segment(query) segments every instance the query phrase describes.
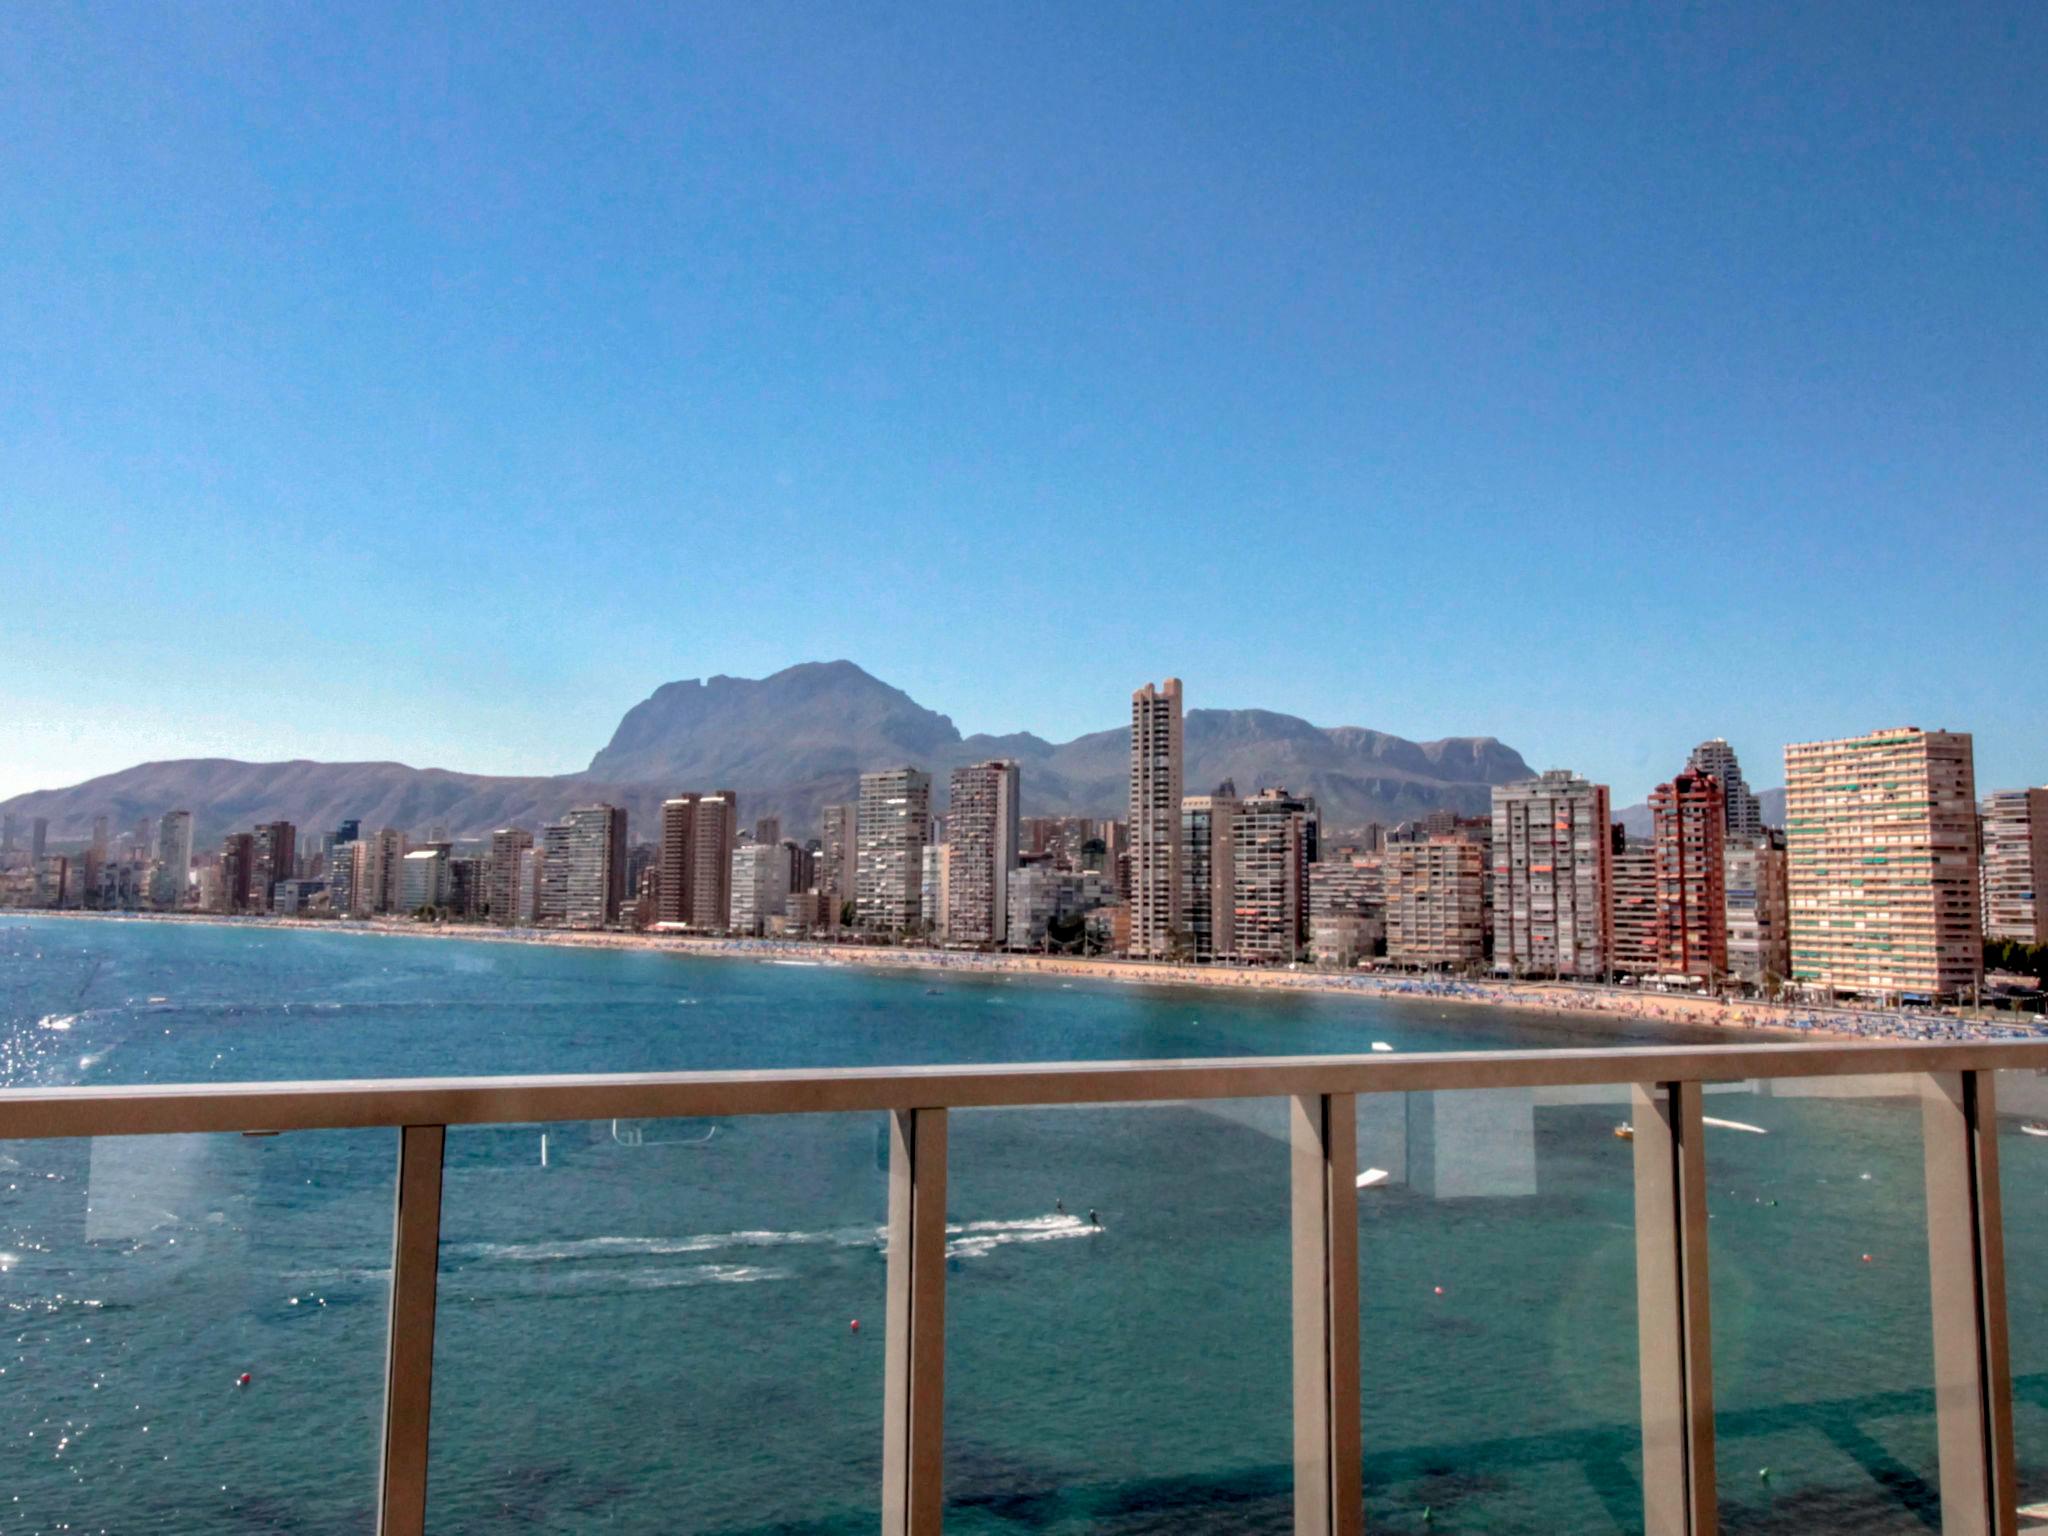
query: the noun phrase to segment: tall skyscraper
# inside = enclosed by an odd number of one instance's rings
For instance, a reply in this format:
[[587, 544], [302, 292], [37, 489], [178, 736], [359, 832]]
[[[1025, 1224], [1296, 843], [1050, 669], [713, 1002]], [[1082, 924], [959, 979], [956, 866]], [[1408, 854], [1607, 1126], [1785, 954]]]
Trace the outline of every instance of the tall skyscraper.
[[1236, 821], [1241, 805], [1232, 786], [1223, 786], [1213, 795], [1182, 797], [1182, 929], [1193, 960], [1202, 964], [1236, 956]]
[[1752, 839], [1761, 835], [1764, 829], [1760, 803], [1745, 781], [1736, 755], [1726, 740], [1717, 738], [1701, 743], [1694, 748], [1688, 763], [1688, 771], [1712, 775], [1721, 787], [1724, 801], [1724, 827], [1728, 840]]
[[370, 845], [356, 839], [334, 844], [329, 853], [327, 881], [330, 910], [339, 918], [367, 916], [367, 907], [362, 903]]
[[625, 893], [626, 855], [626, 812], [618, 807], [600, 804], [571, 810], [560, 822], [544, 827], [540, 921], [568, 928], [598, 929], [618, 923]]
[[1536, 778], [1492, 789], [1492, 849], [1494, 962], [1513, 973], [1596, 979], [1607, 974], [1612, 948], [1610, 810], [1609, 789], [1566, 770], [1549, 770]]
[[30, 854], [32, 861], [38, 865], [46, 855], [49, 823], [47, 817], [37, 816], [31, 819]]
[[1015, 760], [992, 760], [956, 768], [951, 774], [948, 844], [951, 850], [945, 872], [945, 926], [947, 943], [974, 948], [1003, 948], [1007, 939], [1007, 893], [1009, 872], [1018, 866], [1020, 770]]
[[1268, 788], [1238, 802], [1232, 826], [1234, 955], [1241, 960], [1262, 963], [1292, 963], [1300, 957], [1307, 937], [1307, 873], [1312, 820], [1311, 804], [1281, 788]]
[[1972, 736], [1906, 727], [1850, 738], [1794, 744], [1786, 747], [1788, 870], [1793, 977], [1800, 985], [1879, 998], [1954, 997], [1970, 992], [1981, 980], [1983, 961]]
[[781, 819], [777, 816], [768, 816], [756, 819], [753, 831], [753, 841], [759, 844], [771, 846], [777, 844], [782, 840]]
[[265, 911], [270, 907], [272, 890], [278, 881], [296, 877], [296, 827], [288, 820], [257, 824], [254, 830], [255, 850], [255, 866], [252, 887], [252, 900]]
[[930, 778], [923, 771], [905, 766], [860, 775], [856, 839], [856, 920], [859, 927], [881, 933], [914, 932], [922, 922], [922, 863], [930, 816]]
[[788, 860], [780, 844], [753, 843], [734, 848], [731, 859], [729, 932], [746, 936], [760, 936], [765, 930], [769, 919], [781, 917], [788, 892], [787, 882]]
[[841, 923], [843, 907], [854, 900], [857, 882], [857, 806], [852, 804], [833, 804], [822, 807], [817, 882], [821, 893], [822, 919], [827, 927], [836, 927]]
[[1715, 982], [1727, 971], [1725, 869], [1726, 820], [1725, 801], [1719, 782], [1712, 774], [1690, 770], [1655, 788], [1649, 798], [1653, 817], [1653, 856], [1657, 889], [1655, 932], [1658, 973]]
[[256, 875], [255, 838], [253, 832], [229, 833], [223, 841], [219, 862], [221, 898], [225, 910], [231, 912], [248, 912], [255, 897]]
[[450, 905], [451, 869], [450, 845], [444, 842], [430, 844], [408, 851], [401, 862], [401, 883], [398, 910], [404, 913], [417, 913], [424, 908], [442, 909]]
[[2030, 945], [2048, 944], [2048, 787], [1997, 791], [1984, 797], [1980, 809], [1982, 832], [1982, 901], [1984, 938], [1995, 941], [2007, 940]]
[[489, 920], [496, 924], [509, 926], [519, 921], [519, 883], [521, 856], [533, 847], [533, 835], [521, 826], [496, 829], [491, 836], [485, 892]]
[[738, 821], [738, 798], [735, 791], [728, 789], [698, 797], [694, 818], [692, 865], [693, 875], [690, 922], [698, 928], [715, 932], [725, 931], [731, 922], [731, 856], [737, 845]]
[[185, 810], [175, 810], [166, 814], [159, 824], [156, 846], [156, 870], [151, 889], [151, 900], [160, 908], [173, 909], [183, 906], [189, 886], [194, 838], [192, 813]]
[[1133, 693], [1130, 786], [1130, 953], [1139, 958], [1169, 959], [1177, 947], [1181, 903], [1183, 899], [1181, 864], [1184, 739], [1181, 681], [1168, 677], [1159, 687], [1148, 683]]
[[386, 827], [378, 830], [370, 840], [363, 894], [369, 913], [389, 913], [397, 910], [402, 894], [403, 859], [407, 850], [407, 839], [401, 829]]

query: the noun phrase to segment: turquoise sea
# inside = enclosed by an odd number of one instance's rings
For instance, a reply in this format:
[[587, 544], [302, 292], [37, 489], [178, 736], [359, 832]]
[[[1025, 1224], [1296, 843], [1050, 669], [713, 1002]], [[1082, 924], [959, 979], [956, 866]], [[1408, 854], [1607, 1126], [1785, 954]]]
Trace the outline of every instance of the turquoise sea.
[[[878, 1116], [831, 1116], [453, 1129], [448, 1139], [430, 1506], [436, 1532], [868, 1533], [878, 1524], [885, 1142]], [[227, 927], [0, 918], [0, 1085], [1126, 1058], [1558, 1046], [1717, 1038], [1712, 1033], [1421, 1002], [816, 969], [718, 958]], [[380, 1132], [0, 1143], [0, 1531], [368, 1533], [371, 1525], [396, 1134]], [[959, 1533], [1291, 1531], [1285, 1106], [1251, 1103], [955, 1113], [950, 1130], [946, 1523]], [[1376, 1532], [1639, 1532], [1631, 1166], [1616, 1094], [1387, 1095], [1360, 1100], [1361, 1161], [1390, 1175], [1360, 1198], [1368, 1526]], [[1902, 1082], [1730, 1086], [1708, 1113], [1760, 1127], [1709, 1141], [1715, 1364], [1724, 1530], [1786, 1533], [1938, 1530], [1918, 1105]], [[2048, 1141], [2016, 1134], [2003, 1137], [2021, 1459], [2029, 1497], [2048, 1499]], [[2001, 1083], [2006, 1104], [2023, 1111], [2042, 1080]]]

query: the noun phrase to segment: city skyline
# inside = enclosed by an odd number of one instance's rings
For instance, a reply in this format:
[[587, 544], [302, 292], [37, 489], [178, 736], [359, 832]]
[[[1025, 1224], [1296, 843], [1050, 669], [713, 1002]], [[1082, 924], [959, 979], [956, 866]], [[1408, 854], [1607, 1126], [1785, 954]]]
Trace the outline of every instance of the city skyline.
[[[2026, 622], [1933, 626], [1934, 613], [2025, 614], [2048, 556], [2048, 511], [2032, 445], [2048, 438], [2048, 293], [2038, 281], [2048, 16], [2005, 3], [1957, 19], [1884, 3], [1857, 17], [1304, 8], [1254, 23], [1226, 12], [952, 12], [915, 24], [859, 6], [645, 12], [590, 30], [571, 17], [162, 9], [139, 15], [18, 6], [0, 18], [8, 287], [36, 298], [0, 315], [10, 606], [0, 621], [0, 797], [162, 757], [384, 759], [502, 774], [565, 772], [624, 706], [662, 680], [847, 654], [976, 729], [1068, 737], [1114, 720], [1071, 672], [1201, 678], [1198, 703], [1251, 706], [1422, 738], [1487, 733], [1635, 799], [1675, 770], [1664, 745], [1723, 735], [1760, 768], [1784, 742], [1892, 723], [1973, 730], [1985, 783], [2028, 783], [2048, 727], [2048, 687]], [[775, 575], [802, 576], [807, 598], [773, 626], [754, 623], [752, 591]], [[1553, 665], [1514, 676], [1497, 664], [1539, 642]]]

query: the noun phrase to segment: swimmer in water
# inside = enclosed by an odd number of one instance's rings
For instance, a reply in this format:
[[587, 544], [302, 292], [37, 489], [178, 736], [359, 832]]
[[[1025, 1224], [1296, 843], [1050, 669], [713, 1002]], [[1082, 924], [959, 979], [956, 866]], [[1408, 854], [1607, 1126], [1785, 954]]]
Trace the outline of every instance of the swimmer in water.
[[1057, 1213], [1064, 1214], [1064, 1207], [1063, 1198], [1056, 1198], [1055, 1208]]
[[1099, 1228], [1102, 1224], [1099, 1215], [1095, 1209], [1091, 1208], [1088, 1214], [1089, 1222]]

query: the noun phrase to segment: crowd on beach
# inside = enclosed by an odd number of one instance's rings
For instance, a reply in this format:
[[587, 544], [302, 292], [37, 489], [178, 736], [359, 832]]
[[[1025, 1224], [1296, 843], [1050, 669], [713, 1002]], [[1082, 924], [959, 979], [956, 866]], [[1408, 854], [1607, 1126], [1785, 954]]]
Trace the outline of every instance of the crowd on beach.
[[1381, 972], [1191, 965], [1102, 958], [837, 943], [801, 939], [717, 937], [613, 931], [576, 931], [421, 923], [406, 919], [346, 921], [281, 918], [191, 918], [139, 915], [145, 921], [209, 921], [282, 928], [673, 952], [782, 963], [965, 973], [1026, 975], [1145, 985], [1191, 985], [1375, 996], [1601, 1015], [1641, 1021], [1740, 1028], [1884, 1041], [2042, 1038], [2048, 1026], [2019, 1016], [1994, 1020], [1925, 1008], [1859, 1008], [1581, 983], [1475, 979]]

